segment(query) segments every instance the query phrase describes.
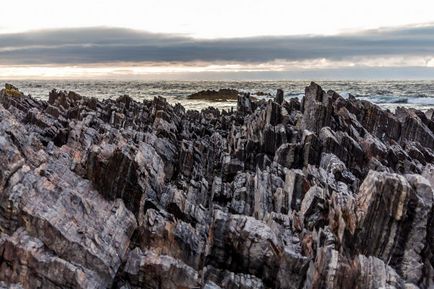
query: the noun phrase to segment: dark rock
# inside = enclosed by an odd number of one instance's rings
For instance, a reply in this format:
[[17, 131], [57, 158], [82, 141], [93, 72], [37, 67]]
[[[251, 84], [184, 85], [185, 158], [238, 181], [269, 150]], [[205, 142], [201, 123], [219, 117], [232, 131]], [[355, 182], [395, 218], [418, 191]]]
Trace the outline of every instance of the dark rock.
[[422, 146], [434, 149], [434, 125], [431, 129], [429, 126], [432, 126], [433, 122], [426, 119], [424, 114], [417, 114], [416, 111], [397, 108], [396, 115], [397, 113], [398, 117], [402, 124], [401, 127], [401, 140], [415, 141], [419, 142]]
[[312, 82], [309, 87], [306, 87], [305, 94], [302, 104], [303, 118], [301, 124], [301, 128], [309, 130], [318, 133], [322, 127], [331, 125], [331, 117], [333, 110], [332, 102], [333, 100], [320, 86]]
[[303, 148], [301, 144], [288, 143], [284, 143], [286, 144], [283, 144], [277, 149], [275, 153], [275, 157], [274, 161], [288, 168], [301, 168], [303, 164], [302, 154]]
[[356, 233], [357, 243], [356, 247], [362, 254], [376, 256], [396, 269], [404, 279], [416, 285], [421, 280], [423, 273], [422, 252], [426, 238], [433, 201], [433, 191], [429, 182], [420, 175], [408, 175], [404, 177], [396, 174], [370, 172], [364, 181], [357, 196], [357, 224]]
[[270, 227], [254, 218], [236, 215], [229, 215], [217, 210], [214, 218], [211, 236], [213, 236], [210, 246], [210, 252], [207, 258], [207, 264], [217, 268], [226, 269], [235, 272], [253, 275], [263, 280], [266, 286], [281, 288], [299, 288], [304, 280], [304, 273], [307, 268], [308, 258], [304, 257], [300, 254], [301, 248], [293, 245], [286, 245], [279, 235], [275, 234]]
[[206, 90], [195, 93], [188, 96], [186, 98], [198, 100], [217, 101], [222, 101], [237, 100], [239, 93], [237, 90], [231, 89], [221, 89], [217, 91], [213, 90]]
[[137, 242], [139, 247], [144, 251], [148, 250], [152, 250], [157, 253], [171, 256], [182, 261], [196, 270], [202, 269], [206, 242], [206, 235], [207, 227], [202, 228], [198, 226], [195, 228], [190, 224], [174, 218], [174, 216], [167, 213], [157, 211], [153, 209], [148, 209], [145, 215], [143, 225], [138, 228]]
[[200, 112], [186, 110], [180, 105], [172, 106], [162, 97], [137, 102], [134, 98], [124, 95], [115, 100], [99, 100], [70, 92], [53, 90], [46, 101], [23, 95], [15, 86], [7, 85], [0, 93], [0, 288], [205, 288], [209, 289], [230, 288], [246, 289], [319, 288], [340, 289], [355, 288], [428, 289], [433, 286], [434, 274], [434, 144], [432, 111], [423, 112], [403, 107], [391, 112], [351, 96], [346, 100], [334, 91], [325, 92], [319, 85], [311, 82], [301, 103], [296, 99], [285, 100], [280, 89], [274, 99], [256, 100], [248, 94], [241, 95], [235, 90], [201, 92], [191, 97], [237, 100], [237, 109], [230, 112], [209, 108]]
[[138, 248], [136, 248], [130, 252], [125, 267], [125, 277], [128, 281], [124, 284], [116, 284], [120, 287], [125, 286], [128, 288], [142, 288], [151, 289], [156, 288], [167, 289], [190, 288], [197, 288], [199, 285], [199, 277], [197, 272], [182, 262], [168, 255], [160, 255], [150, 251], [143, 252]]
[[275, 103], [276, 101], [278, 104], [282, 104], [284, 99], [284, 93], [282, 89], [278, 89], [276, 93], [275, 99]]
[[408, 286], [391, 267], [386, 264], [381, 260], [372, 256], [368, 257], [363, 255], [356, 256], [352, 259], [341, 255], [338, 251], [327, 248], [322, 248], [318, 255], [314, 265], [311, 266], [308, 274], [313, 277], [307, 281], [304, 288], [337, 288], [341, 289], [350, 288], [365, 288], [369, 289], [384, 288], [404, 289], [409, 288], [418, 288]]
[[425, 113], [426, 116], [428, 120], [434, 121], [434, 109], [430, 108], [432, 109], [427, 110]]
[[100, 288], [104, 288], [107, 283], [92, 271], [60, 258], [44, 247], [44, 243], [39, 239], [29, 236], [27, 232], [21, 227], [11, 236], [4, 236], [0, 237], [0, 252], [2, 252], [0, 266], [0, 278], [10, 285], [3, 288], [20, 288], [10, 284], [19, 283], [25, 288]]
[[237, 110], [244, 113], [252, 113], [255, 109], [255, 104], [254, 104], [252, 99], [249, 94], [238, 95], [237, 106]]

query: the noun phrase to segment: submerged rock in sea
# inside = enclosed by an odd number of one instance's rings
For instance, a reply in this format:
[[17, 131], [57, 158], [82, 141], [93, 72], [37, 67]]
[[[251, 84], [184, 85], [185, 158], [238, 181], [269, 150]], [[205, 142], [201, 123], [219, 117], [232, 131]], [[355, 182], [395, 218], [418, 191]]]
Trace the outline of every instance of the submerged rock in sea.
[[199, 100], [214, 102], [215, 101], [233, 101], [237, 100], [240, 93], [236, 90], [232, 89], [219, 89], [218, 91], [214, 90], [204, 90], [187, 96], [188, 99]]
[[255, 100], [249, 95], [227, 90], [237, 101], [237, 109], [231, 112], [221, 112], [212, 108], [201, 111], [187, 111], [180, 105], [172, 106], [162, 98], [138, 102], [127, 96], [112, 100], [99, 100], [82, 96], [76, 93], [52, 90], [46, 102], [20, 93], [18, 88], [8, 85], [0, 93], [0, 288], [155, 288], [170, 289], [193, 288], [265, 288], [323, 288], [336, 289], [359, 288], [432, 288], [434, 281], [434, 121], [432, 113], [400, 108], [393, 113], [353, 97], [345, 99], [332, 91], [326, 92], [314, 82], [306, 90], [303, 100], [283, 98], [283, 91], [278, 91], [275, 99]]

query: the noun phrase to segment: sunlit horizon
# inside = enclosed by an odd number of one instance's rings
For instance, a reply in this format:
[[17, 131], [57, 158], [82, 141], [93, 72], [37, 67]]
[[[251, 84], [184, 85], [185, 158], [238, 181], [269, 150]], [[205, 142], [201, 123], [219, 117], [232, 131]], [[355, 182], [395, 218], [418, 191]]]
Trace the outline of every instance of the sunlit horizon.
[[321, 1], [310, 0], [304, 1], [228, 1], [211, 2], [195, 0], [179, 1], [159, 0], [143, 1], [129, 0], [121, 1], [91, 1], [79, 0], [72, 2], [48, 0], [34, 1], [16, 0], [8, 4], [8, 11], [20, 11], [19, 21], [14, 13], [4, 13], [0, 27], [0, 79], [74, 79], [78, 78], [103, 79], [113, 78], [132, 79], [261, 79], [305, 79], [312, 76], [327, 79], [434, 79], [434, 20], [432, 13], [434, 1], [415, 0], [410, 3], [372, 0], [356, 3], [341, 0]]
[[[40, 65], [0, 65], [0, 80], [11, 79], [81, 79], [85, 78], [96, 79], [135, 79], [154, 80], [159, 79], [178, 80], [185, 80], [187, 75], [195, 79], [202, 80], [208, 79], [203, 73], [258, 73], [253, 78], [247, 75], [240, 79], [255, 79], [260, 80], [267, 79], [266, 74], [270, 72], [293, 73], [299, 72], [326, 71], [332, 69], [370, 69], [374, 71], [378, 68], [421, 68], [434, 69], [434, 57], [396, 57], [378, 58], [356, 58], [340, 61], [332, 61], [324, 58], [298, 61], [278, 60], [260, 63], [224, 62], [200, 62], [200, 61], [185, 63], [180, 62], [176, 63], [171, 62], [167, 63], [154, 62], [136, 63], [99, 63], [80, 65], [58, 65], [54, 64]], [[341, 77], [330, 75], [321, 78], [326, 79], [337, 79]], [[230, 79], [224, 76], [220, 77], [217, 75], [209, 79]], [[414, 79], [434, 79], [434, 77], [417, 77]], [[356, 77], [351, 79], [366, 79], [366, 77]], [[262, 79], [259, 74], [265, 74]], [[306, 79], [301, 76], [296, 79]], [[394, 79], [397, 77], [387, 78], [383, 79]]]

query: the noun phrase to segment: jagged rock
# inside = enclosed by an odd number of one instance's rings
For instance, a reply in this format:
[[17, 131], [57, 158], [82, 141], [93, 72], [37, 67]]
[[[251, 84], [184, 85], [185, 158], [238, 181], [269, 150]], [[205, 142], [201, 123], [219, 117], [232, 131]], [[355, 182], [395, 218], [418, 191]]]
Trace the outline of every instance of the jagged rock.
[[203, 223], [205, 219], [205, 215], [204, 208], [202, 204], [197, 204], [195, 199], [188, 198], [192, 196], [183, 191], [176, 188], [172, 187], [167, 188], [164, 194], [161, 196], [160, 201], [161, 205], [170, 213], [174, 215], [175, 217], [193, 225], [194, 226], [198, 223]]
[[310, 164], [317, 165], [319, 164], [321, 154], [322, 144], [320, 140], [317, 135], [311, 132], [305, 130], [304, 132], [303, 130], [303, 137], [302, 141], [303, 145], [303, 166], [306, 166]]
[[95, 272], [100, 275], [105, 284], [110, 284], [122, 262], [122, 258], [128, 247], [130, 238], [135, 228], [135, 221], [132, 215], [119, 200], [113, 203], [105, 202], [96, 192], [91, 190], [87, 182], [78, 178], [61, 164], [49, 163], [41, 165], [35, 172], [25, 165], [13, 175], [9, 183], [9, 188], [3, 191], [2, 198], [10, 201], [2, 203], [2, 219], [5, 219], [5, 224], [1, 224], [1, 230], [11, 233], [17, 230], [17, 226], [24, 226], [29, 234], [38, 238], [61, 258], [78, 264]]
[[[226, 270], [221, 270], [208, 266], [206, 269], [206, 276], [207, 282], [204, 288], [210, 288], [214, 289], [221, 288], [229, 288], [252, 289], [264, 289], [266, 288], [261, 279], [256, 277], [257, 276], [241, 273], [237, 274]], [[216, 285], [217, 282], [220, 286]]]
[[237, 110], [244, 113], [252, 113], [255, 109], [255, 105], [250, 96], [250, 94], [242, 94], [244, 95], [239, 95], [237, 101]]
[[159, 255], [151, 251], [142, 252], [139, 248], [130, 251], [125, 268], [125, 272], [128, 282], [127, 288], [142, 288], [151, 289], [155, 288], [170, 289], [197, 288], [199, 285], [199, 278], [197, 272], [182, 262], [168, 255]]
[[253, 275], [263, 280], [266, 285], [279, 288], [297, 288], [303, 283], [308, 258], [302, 256], [298, 251], [301, 248], [287, 246], [280, 236], [276, 235], [267, 225], [253, 218], [237, 215], [229, 215], [220, 211], [216, 211], [213, 222], [211, 235], [213, 238], [210, 244], [210, 249], [207, 259], [207, 264], [217, 268]]
[[9, 286], [4, 288], [18, 288], [22, 286], [24, 288], [105, 288], [106, 281], [100, 278], [95, 272], [69, 262], [58, 257], [45, 247], [43, 242], [36, 238], [30, 237], [24, 228], [20, 228], [11, 236], [7, 236], [3, 235], [0, 239], [0, 252], [2, 252], [0, 258], [0, 279], [4, 280], [8, 284], [19, 283], [19, 286]]
[[114, 145], [104, 144], [98, 146], [94, 145], [91, 149], [87, 163], [87, 176], [95, 185], [98, 190], [107, 198], [111, 200], [118, 198], [123, 199], [128, 209], [135, 213], [138, 218], [145, 202], [143, 201], [148, 197], [153, 197], [160, 191], [165, 178], [163, 162], [153, 147], [145, 143], [141, 143], [136, 147], [127, 145], [120, 147], [115, 147]]
[[[402, 124], [401, 127], [401, 133], [400, 137], [402, 141], [403, 140], [417, 141], [423, 146], [430, 148], [434, 148], [434, 129], [433, 122], [427, 120], [424, 114], [419, 114], [415, 111], [408, 109], [397, 108], [396, 113], [398, 117]], [[429, 129], [428, 125], [433, 126]]]
[[[425, 112], [404, 108], [391, 112], [351, 96], [347, 100], [333, 91], [326, 92], [318, 85], [311, 82], [301, 103], [295, 98], [287, 101], [279, 89], [275, 99], [256, 100], [247, 93], [232, 95], [237, 101], [237, 109], [221, 112], [214, 108], [196, 111], [187, 110], [180, 105], [171, 106], [162, 96], [139, 102], [124, 94], [117, 99], [98, 100], [70, 92], [53, 90], [45, 101], [22, 95], [16, 87], [8, 86], [0, 92], [0, 288], [205, 288], [209, 289], [230, 288], [244, 289], [323, 288], [337, 289], [358, 288], [430, 289], [434, 284], [434, 212], [433, 203], [434, 169], [433, 116], [431, 111]], [[219, 92], [204, 92], [197, 97], [209, 97]]]
[[177, 259], [182, 261], [196, 270], [200, 270], [203, 265], [203, 257], [205, 251], [207, 226], [196, 225], [196, 228], [190, 224], [180, 220], [176, 220], [173, 215], [161, 213], [153, 209], [148, 209], [145, 215], [143, 225], [138, 228], [137, 242], [139, 247], [144, 251], [151, 250], [161, 255], [169, 255]]
[[276, 150], [275, 155], [274, 161], [288, 168], [298, 168], [302, 167], [303, 160], [302, 159], [302, 145], [297, 143], [298, 144], [290, 143], [287, 143], [283, 144]]
[[279, 104], [275, 102], [270, 100], [271, 101], [268, 101], [266, 109], [266, 113], [265, 118], [266, 118], [265, 123], [268, 125], [275, 126], [282, 122], [281, 109], [282, 109], [280, 105]]
[[78, 106], [78, 102], [82, 100], [82, 96], [76, 93], [71, 91], [68, 93], [65, 91], [59, 91], [59, 92], [54, 89], [50, 92], [49, 96], [48, 103], [54, 106], [59, 107], [62, 109], [67, 110], [74, 107]]
[[276, 101], [278, 104], [282, 104], [284, 99], [284, 93], [282, 89], [278, 89], [276, 93], [275, 99], [275, 103]]
[[264, 130], [263, 133], [264, 134], [262, 142], [264, 152], [271, 155], [274, 155], [277, 149], [283, 144], [287, 142], [287, 133], [285, 127], [281, 125], [271, 126], [273, 125], [267, 125]]
[[362, 184], [358, 193], [356, 206], [357, 222], [356, 234], [357, 242], [356, 249], [363, 254], [376, 256], [397, 270], [405, 280], [417, 285], [423, 275], [422, 252], [426, 239], [428, 224], [433, 203], [433, 191], [429, 182], [420, 175], [409, 175], [403, 176], [395, 174], [375, 172], [371, 171]]
[[427, 118], [428, 119], [432, 121], [434, 121], [434, 109], [430, 108], [432, 109], [428, 109], [425, 113], [425, 114]]
[[303, 130], [306, 129], [318, 133], [322, 127], [326, 126], [330, 126], [331, 122], [331, 117], [333, 110], [331, 97], [318, 85], [312, 82], [309, 87], [306, 87], [305, 94], [302, 104], [303, 117], [301, 127]]
[[323, 189], [317, 186], [312, 186], [306, 193], [301, 204], [300, 208], [300, 212], [302, 216], [305, 226], [311, 230], [315, 227], [319, 227], [323, 226], [326, 221], [327, 211], [326, 195]]
[[391, 112], [380, 109], [379, 107], [367, 101], [357, 101], [353, 100], [346, 103], [348, 110], [354, 114], [357, 118], [360, 123], [366, 130], [380, 139], [384, 141], [387, 141], [391, 139], [398, 140], [401, 134], [401, 124], [396, 116], [391, 113]]
[[393, 269], [378, 258], [361, 255], [355, 256], [353, 260], [343, 256], [337, 251], [329, 248], [322, 248], [317, 257], [316, 261], [310, 266], [308, 275], [312, 277], [306, 281], [304, 288], [312, 288], [336, 288], [343, 289], [347, 288], [364, 289], [375, 289], [379, 288], [396, 289], [404, 289], [408, 288], [405, 283]]
[[244, 168], [244, 164], [240, 160], [233, 158], [232, 159], [230, 155], [226, 155], [223, 157], [222, 168], [222, 173], [224, 177], [229, 178], [233, 178], [238, 172], [243, 170]]
[[0, 188], [3, 189], [13, 175], [18, 170], [25, 164], [25, 160], [21, 154], [19, 150], [6, 136], [0, 135]]
[[303, 172], [300, 170], [289, 170], [285, 177], [284, 191], [287, 196], [284, 200], [287, 200], [287, 206], [285, 206], [287, 212], [294, 210], [299, 212], [301, 204], [304, 197], [305, 191], [305, 181]]
[[0, 99], [6, 97], [21, 97], [25, 95], [23, 93], [19, 91], [19, 89], [11, 84], [6, 83], [4, 89], [0, 90]]

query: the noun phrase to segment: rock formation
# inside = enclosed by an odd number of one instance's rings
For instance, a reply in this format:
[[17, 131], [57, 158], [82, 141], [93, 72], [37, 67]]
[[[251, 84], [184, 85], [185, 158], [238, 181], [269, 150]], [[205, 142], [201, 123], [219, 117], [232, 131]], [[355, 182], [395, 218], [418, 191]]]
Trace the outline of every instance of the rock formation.
[[254, 100], [247, 94], [238, 96], [237, 109], [231, 112], [210, 108], [200, 111], [186, 111], [181, 105], [171, 105], [161, 98], [139, 102], [127, 96], [112, 100], [99, 100], [69, 92], [52, 90], [46, 102], [26, 96], [10, 84], [0, 91], [0, 288], [151, 288], [174, 289], [194, 288], [285, 289], [346, 289], [350, 288], [427, 289], [434, 287], [434, 113], [400, 108], [393, 113], [352, 97], [345, 99], [332, 91], [326, 92], [314, 82], [310, 84], [302, 101], [285, 99], [281, 89], [274, 100]]
[[236, 90], [232, 89], [219, 89], [218, 91], [214, 90], [204, 90], [187, 96], [188, 99], [202, 100], [214, 102], [212, 101], [222, 101], [237, 100], [238, 97], [240, 93]]

